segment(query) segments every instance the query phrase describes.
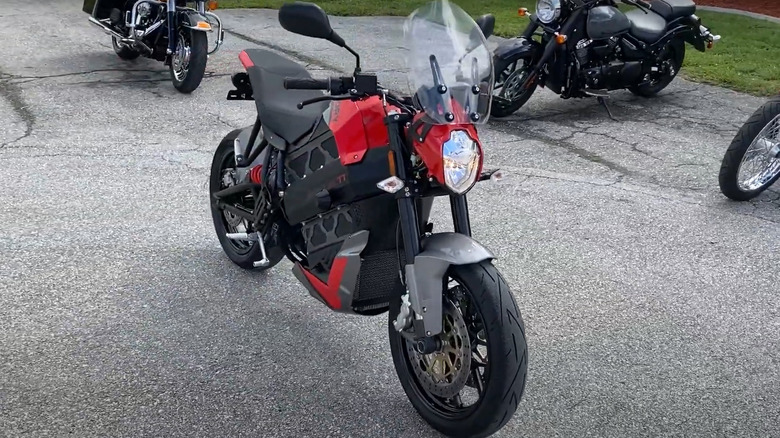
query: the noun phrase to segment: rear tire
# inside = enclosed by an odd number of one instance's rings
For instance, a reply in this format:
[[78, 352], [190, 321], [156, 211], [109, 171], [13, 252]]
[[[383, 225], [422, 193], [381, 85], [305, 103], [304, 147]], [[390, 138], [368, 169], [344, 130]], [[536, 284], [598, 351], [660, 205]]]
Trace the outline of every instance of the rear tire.
[[[524, 392], [527, 372], [527, 348], [522, 317], [506, 282], [489, 260], [474, 264], [450, 267], [447, 275], [458, 285], [447, 290], [443, 297], [445, 301], [452, 296], [451, 291], [458, 290], [457, 295], [466, 297], [468, 301], [459, 301], [459, 311], [468, 325], [469, 341], [473, 353], [469, 378], [456, 396], [461, 406], [449, 406], [456, 398], [446, 399], [429, 392], [430, 383], [418, 376], [414, 362], [420, 363], [427, 358], [409, 350], [409, 342], [394, 329], [393, 321], [397, 316], [400, 304], [396, 302], [390, 313], [389, 333], [390, 345], [395, 368], [404, 390], [415, 409], [434, 428], [447, 436], [458, 437], [483, 437], [491, 435], [500, 429], [509, 421], [516, 410]], [[464, 406], [463, 397], [470, 397], [469, 391], [479, 393], [477, 401], [472, 405]], [[481, 382], [481, 391], [474, 384], [474, 369]], [[445, 345], [459, 345], [450, 338]], [[429, 362], [428, 372], [436, 367]], [[448, 314], [445, 318], [445, 328], [447, 324]]]
[[[270, 262], [269, 266], [254, 268], [254, 262], [262, 259], [262, 253], [257, 242], [240, 242], [227, 238], [226, 234], [230, 232], [252, 232], [251, 226], [243, 222], [239, 225], [234, 225], [237, 219], [217, 207], [214, 202], [213, 194], [225, 188], [224, 179], [226, 172], [235, 167], [234, 140], [242, 130], [235, 130], [228, 134], [221, 142], [214, 156], [211, 169], [209, 189], [212, 216], [216, 233], [224, 252], [233, 263], [245, 269], [267, 270], [273, 267], [283, 258], [285, 253], [279, 244], [278, 226], [276, 233], [268, 233], [264, 237], [267, 256]], [[251, 210], [253, 205], [245, 206]]]
[[140, 56], [140, 52], [137, 51], [128, 46], [117, 41], [116, 37], [112, 37], [112, 45], [115, 52], [121, 59], [126, 60], [132, 60], [136, 59]]
[[665, 57], [664, 62], [669, 62], [673, 71], [667, 73], [653, 82], [632, 87], [629, 87], [629, 91], [636, 95], [648, 98], [655, 96], [672, 83], [682, 67], [684, 62], [686, 48], [684, 39], [679, 39], [672, 40], [669, 44], [667, 56]]
[[729, 198], [736, 201], [746, 201], [754, 198], [771, 186], [780, 178], [780, 172], [767, 180], [763, 185], [751, 190], [740, 186], [739, 181], [740, 168], [747, 152], [762, 131], [771, 123], [780, 125], [780, 120], [776, 119], [780, 116], [780, 98], [768, 102], [758, 109], [746, 122], [740, 129], [725, 154], [719, 174], [719, 185], [722, 193]]
[[173, 56], [170, 66], [171, 77], [174, 87], [180, 92], [185, 93], [190, 93], [198, 88], [204, 76], [208, 57], [208, 39], [206, 33], [202, 31], [198, 31], [186, 28], [180, 28], [178, 35], [177, 51]]

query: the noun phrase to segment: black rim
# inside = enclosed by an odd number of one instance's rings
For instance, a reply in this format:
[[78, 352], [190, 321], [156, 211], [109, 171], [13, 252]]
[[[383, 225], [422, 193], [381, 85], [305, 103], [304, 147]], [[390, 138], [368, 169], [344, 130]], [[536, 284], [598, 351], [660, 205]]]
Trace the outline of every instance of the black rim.
[[495, 91], [496, 90], [494, 101], [498, 103], [511, 103], [521, 100], [531, 87], [527, 89], [520, 89], [528, 77], [530, 73], [529, 63], [528, 65], [523, 58], [510, 64], [500, 73], [496, 79]]
[[449, 398], [443, 398], [428, 391], [423, 384], [419, 381], [412, 368], [411, 360], [420, 360], [420, 356], [411, 357], [408, 347], [410, 342], [402, 338], [401, 351], [403, 355], [404, 361], [411, 379], [414, 392], [433, 410], [445, 418], [460, 418], [468, 415], [478, 408], [484, 397], [490, 374], [485, 326], [478, 308], [475, 304], [471, 293], [456, 279], [450, 278], [444, 299], [450, 301], [459, 311], [467, 328], [471, 349], [471, 366], [466, 384], [457, 395]]
[[[226, 211], [214, 206], [213, 208], [217, 209], [222, 225], [227, 233], [248, 233], [252, 232], [252, 226], [246, 219], [242, 219]], [[225, 180], [229, 178], [228, 174], [235, 169], [235, 158], [231, 151], [223, 157], [218, 174], [214, 177], [219, 178], [219, 191], [231, 186]], [[227, 239], [233, 250], [240, 254], [245, 254], [251, 251], [254, 244], [246, 241], [239, 240]], [[242, 205], [251, 205], [251, 194], [242, 198]]]

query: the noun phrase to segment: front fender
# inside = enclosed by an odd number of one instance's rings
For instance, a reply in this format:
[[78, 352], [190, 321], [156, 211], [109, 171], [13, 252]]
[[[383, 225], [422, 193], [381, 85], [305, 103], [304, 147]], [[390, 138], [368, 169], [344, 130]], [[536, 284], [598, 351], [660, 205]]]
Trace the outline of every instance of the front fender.
[[178, 12], [177, 20], [180, 26], [199, 31], [208, 32], [212, 32], [212, 27], [209, 21], [205, 16], [194, 10], [186, 10]]
[[517, 59], [529, 59], [536, 60], [541, 52], [541, 44], [535, 40], [523, 37], [517, 37], [502, 42], [494, 51], [494, 56], [496, 60], [503, 61], [513, 61]]
[[432, 336], [439, 334], [442, 330], [442, 284], [444, 276], [451, 265], [463, 265], [476, 263], [495, 258], [489, 250], [473, 239], [463, 234], [449, 232], [433, 234], [422, 241], [422, 251], [414, 258], [414, 263], [406, 265], [405, 271], [411, 306], [415, 313], [414, 325], [415, 333], [419, 335]]

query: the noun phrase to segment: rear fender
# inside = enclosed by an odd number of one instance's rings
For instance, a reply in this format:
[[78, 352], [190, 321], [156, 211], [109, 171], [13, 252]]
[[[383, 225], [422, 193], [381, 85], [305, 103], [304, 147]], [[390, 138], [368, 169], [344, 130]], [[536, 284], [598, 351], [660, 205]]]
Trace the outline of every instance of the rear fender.
[[680, 23], [686, 25], [690, 30], [686, 32], [684, 37], [686, 42], [691, 45], [697, 50], [701, 52], [706, 52], [707, 42], [700, 32], [701, 20], [695, 15], [694, 15], [680, 19]]
[[208, 32], [212, 32], [212, 27], [209, 21], [205, 16], [194, 10], [185, 10], [177, 12], [177, 21], [181, 27], [192, 29], [197, 31]]
[[415, 334], [420, 337], [438, 335], [442, 330], [442, 316], [443, 308], [442, 304], [443, 282], [446, 273], [450, 266], [471, 264], [495, 258], [493, 254], [479, 243], [466, 235], [450, 232], [433, 234], [422, 241], [422, 250], [415, 258], [413, 263], [405, 266], [405, 276], [410, 298], [410, 303], [415, 315], [413, 322]]

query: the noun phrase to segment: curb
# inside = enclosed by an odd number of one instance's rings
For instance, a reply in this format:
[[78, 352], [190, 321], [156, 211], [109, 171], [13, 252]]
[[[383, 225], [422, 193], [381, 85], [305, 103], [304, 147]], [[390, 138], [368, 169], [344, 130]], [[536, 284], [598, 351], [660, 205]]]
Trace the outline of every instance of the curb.
[[707, 11], [724, 13], [731, 14], [740, 15], [757, 19], [764, 20], [780, 24], [780, 18], [778, 18], [762, 14], [740, 10], [735, 9], [718, 7], [710, 6], [703, 6], [697, 5], [697, 10], [702, 10]]

